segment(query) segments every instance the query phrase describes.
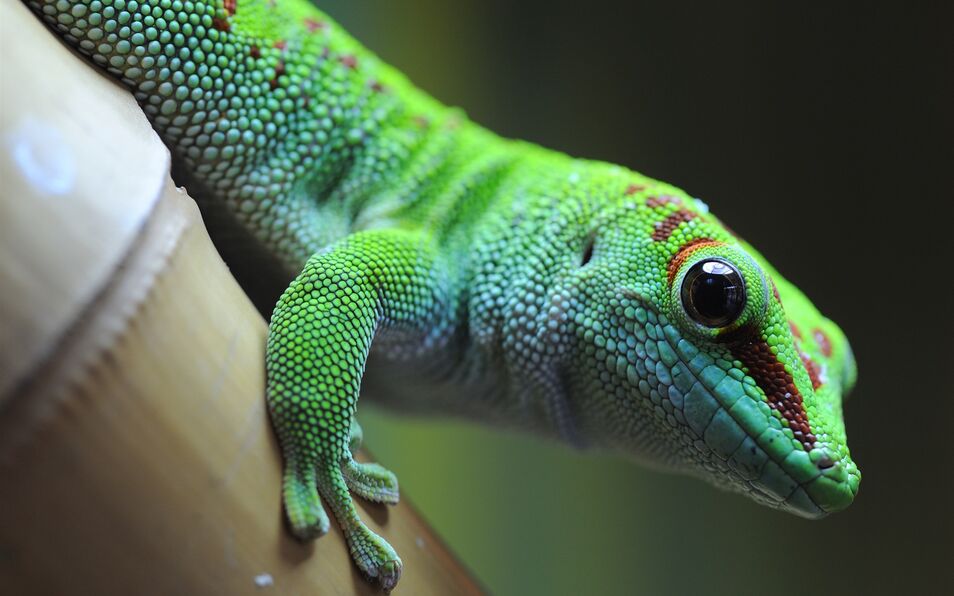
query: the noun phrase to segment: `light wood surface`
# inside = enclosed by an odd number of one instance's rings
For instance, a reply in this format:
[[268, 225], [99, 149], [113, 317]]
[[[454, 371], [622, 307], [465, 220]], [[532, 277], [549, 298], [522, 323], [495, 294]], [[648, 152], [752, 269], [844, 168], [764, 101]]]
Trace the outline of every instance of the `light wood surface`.
[[[285, 530], [280, 503], [280, 459], [263, 398], [265, 325], [211, 245], [194, 202], [168, 178], [169, 157], [131, 97], [69, 52], [17, 0], [0, 0], [0, 335], [0, 592], [7, 594], [341, 594], [374, 592], [352, 565], [338, 527], [311, 545], [298, 544]], [[358, 502], [364, 519], [396, 547], [406, 568], [395, 594], [479, 593], [477, 584], [405, 502], [394, 509]]]

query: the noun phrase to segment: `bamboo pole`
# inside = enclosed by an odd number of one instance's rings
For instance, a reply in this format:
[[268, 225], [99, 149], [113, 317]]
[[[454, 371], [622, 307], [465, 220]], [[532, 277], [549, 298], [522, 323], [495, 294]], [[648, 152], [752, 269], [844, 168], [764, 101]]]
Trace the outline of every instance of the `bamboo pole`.
[[[339, 529], [311, 544], [296, 543], [284, 527], [280, 501], [280, 457], [263, 401], [265, 322], [239, 288], [209, 240], [194, 202], [169, 179], [169, 156], [131, 97], [77, 58], [15, 0], [0, 1], [0, 412], [0, 592], [14, 594], [110, 594], [375, 593], [352, 565]], [[396, 547], [406, 566], [396, 594], [478, 593], [476, 583], [406, 503], [391, 508], [359, 502], [364, 519]]]

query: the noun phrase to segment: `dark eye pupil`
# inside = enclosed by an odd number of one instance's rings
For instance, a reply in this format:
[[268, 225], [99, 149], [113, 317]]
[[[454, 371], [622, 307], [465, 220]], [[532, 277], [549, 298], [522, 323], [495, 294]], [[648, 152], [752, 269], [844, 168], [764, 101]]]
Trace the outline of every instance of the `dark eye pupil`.
[[734, 322], [741, 314], [744, 309], [746, 299], [744, 282], [740, 274], [734, 267], [720, 260], [704, 260], [692, 266], [684, 278], [681, 290], [681, 297], [683, 305], [690, 317], [702, 325], [713, 328], [724, 327]]

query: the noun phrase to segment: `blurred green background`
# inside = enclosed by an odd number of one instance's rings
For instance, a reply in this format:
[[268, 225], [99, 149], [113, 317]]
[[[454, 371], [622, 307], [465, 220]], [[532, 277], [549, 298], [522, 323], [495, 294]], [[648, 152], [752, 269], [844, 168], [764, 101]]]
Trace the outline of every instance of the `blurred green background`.
[[464, 107], [472, 118], [505, 135], [528, 139], [581, 156], [611, 160], [680, 186], [707, 201], [722, 219], [755, 245], [847, 332], [860, 363], [860, 383], [846, 407], [850, 446], [864, 474], [859, 497], [850, 509], [817, 523], [774, 512], [691, 479], [648, 470], [629, 463], [457, 422], [400, 419], [361, 403], [368, 447], [401, 478], [402, 490], [488, 588], [496, 594], [678, 594], [935, 593], [946, 591], [954, 574], [952, 418], [954, 414], [950, 226], [954, 132], [952, 125], [954, 50], [950, 3], [799, 2], [795, 3], [578, 2], [480, 0], [322, 1], [318, 4], [372, 49], [444, 102]]

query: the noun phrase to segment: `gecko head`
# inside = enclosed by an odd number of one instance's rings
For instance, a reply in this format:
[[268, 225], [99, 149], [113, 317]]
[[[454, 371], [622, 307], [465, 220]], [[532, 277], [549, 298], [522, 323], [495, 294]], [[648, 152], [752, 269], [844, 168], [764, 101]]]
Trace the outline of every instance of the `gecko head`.
[[759, 502], [814, 519], [849, 506], [858, 490], [860, 474], [847, 449], [841, 399], [855, 382], [855, 363], [845, 335], [757, 253], [691, 199], [680, 197], [654, 203], [651, 196], [645, 205], [631, 205], [632, 215], [615, 218], [613, 225], [597, 231], [588, 283], [592, 317], [581, 317], [583, 349], [595, 356], [596, 382], [615, 394], [614, 409], [602, 422], [613, 426], [618, 447], [652, 457], [652, 450], [637, 441], [627, 444], [626, 437], [646, 437], [646, 424], [657, 427], [653, 435], [668, 438], [667, 462], [729, 489], [744, 492]]

